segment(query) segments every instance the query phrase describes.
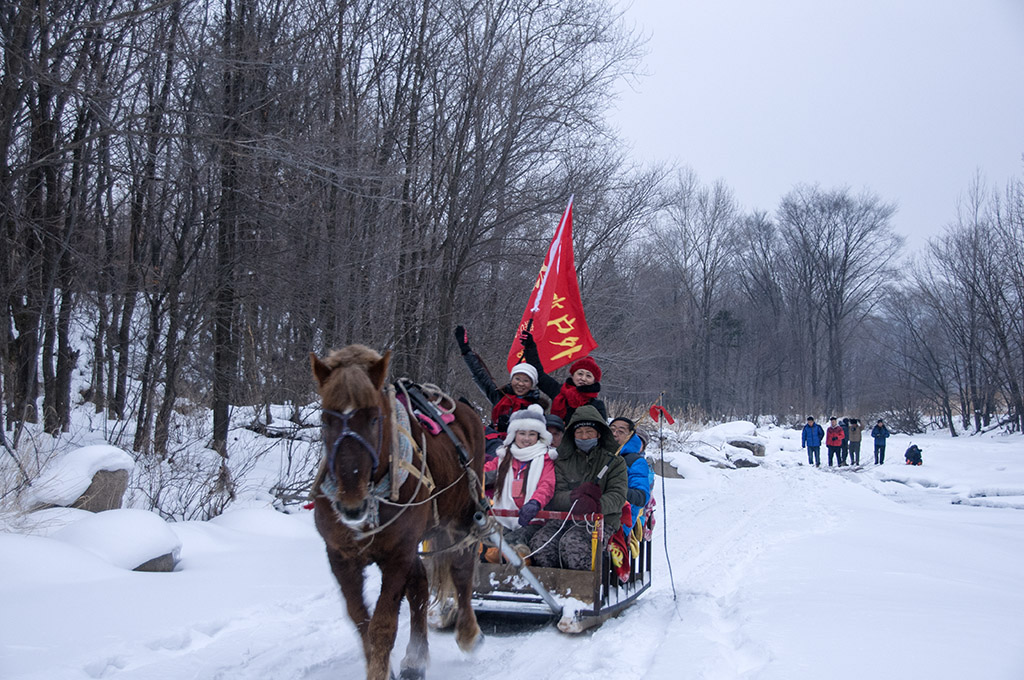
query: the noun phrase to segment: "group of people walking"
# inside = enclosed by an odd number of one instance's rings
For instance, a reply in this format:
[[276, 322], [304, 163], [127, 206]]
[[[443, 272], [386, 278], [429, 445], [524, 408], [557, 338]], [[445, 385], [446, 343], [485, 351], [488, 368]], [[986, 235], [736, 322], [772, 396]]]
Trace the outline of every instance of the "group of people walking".
[[[536, 566], [591, 569], [593, 535], [586, 521], [573, 520], [544, 522], [536, 518], [541, 509], [582, 515], [603, 514], [604, 538], [616, 566], [628, 568], [629, 538], [635, 530], [642, 530], [644, 510], [650, 499], [654, 476], [643, 453], [645, 444], [631, 419], [619, 416], [609, 421], [605, 405], [600, 398], [601, 367], [589, 355], [571, 363], [569, 377], [561, 383], [545, 372], [530, 332], [523, 333], [524, 361], [512, 367], [507, 384], [499, 387], [476, 352], [470, 347], [468, 333], [461, 325], [454, 330], [457, 343], [474, 380], [492, 405], [490, 421], [485, 431], [488, 441], [484, 484], [495, 508], [511, 512], [499, 516], [505, 541]], [[489, 561], [498, 561], [498, 551], [494, 548], [484, 555]]]
[[[860, 465], [860, 454], [863, 430], [859, 419], [846, 417], [839, 421], [836, 416], [830, 417], [828, 430], [824, 430], [815, 421], [814, 416], [809, 416], [802, 430], [801, 442], [802, 448], [806, 448], [808, 453], [808, 464], [821, 467], [820, 448], [824, 440], [828, 455], [827, 461], [830, 468], [834, 462], [839, 466]], [[874, 461], [876, 465], [884, 464], [885, 456], [886, 440], [891, 434], [883, 420], [879, 419], [870, 432], [874, 445]]]

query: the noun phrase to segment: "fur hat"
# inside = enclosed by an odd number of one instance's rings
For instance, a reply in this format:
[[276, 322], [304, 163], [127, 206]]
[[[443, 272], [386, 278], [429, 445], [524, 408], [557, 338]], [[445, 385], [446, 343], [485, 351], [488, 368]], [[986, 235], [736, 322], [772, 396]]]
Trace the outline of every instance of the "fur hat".
[[538, 381], [538, 370], [532, 365], [526, 362], [522, 362], [513, 366], [510, 372], [510, 378], [518, 373], [525, 375], [530, 378], [531, 378], [533, 386], [536, 386]]
[[537, 432], [540, 440], [549, 445], [551, 441], [551, 435], [547, 430], [545, 416], [542, 407], [538, 404], [532, 404], [527, 408], [512, 413], [509, 419], [507, 435], [504, 441], [505, 445], [511, 445], [515, 439], [515, 434], [519, 431], [530, 431]]
[[594, 376], [596, 381], [600, 382], [601, 376], [601, 369], [593, 358], [587, 356], [573, 363], [570, 368], [570, 375], [581, 369], [589, 370]]

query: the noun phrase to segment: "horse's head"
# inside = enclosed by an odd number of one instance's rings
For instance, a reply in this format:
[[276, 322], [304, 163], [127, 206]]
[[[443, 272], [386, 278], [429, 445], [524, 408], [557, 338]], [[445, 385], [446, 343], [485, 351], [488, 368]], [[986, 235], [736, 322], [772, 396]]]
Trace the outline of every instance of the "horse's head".
[[369, 495], [374, 474], [382, 463], [381, 457], [385, 452], [385, 412], [383, 407], [382, 390], [387, 374], [390, 351], [382, 355], [362, 345], [352, 345], [332, 352], [323, 360], [310, 353], [312, 372], [317, 383], [322, 405], [322, 434], [327, 460], [326, 478], [320, 489], [331, 488], [330, 500], [341, 522], [351, 527], [360, 527], [366, 519]]

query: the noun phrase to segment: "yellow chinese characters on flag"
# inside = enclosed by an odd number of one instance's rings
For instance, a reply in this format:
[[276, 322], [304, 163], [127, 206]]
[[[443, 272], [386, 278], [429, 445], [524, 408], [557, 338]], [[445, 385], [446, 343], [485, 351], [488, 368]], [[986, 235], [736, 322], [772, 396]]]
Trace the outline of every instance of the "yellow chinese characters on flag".
[[570, 199], [550, 245], [543, 265], [534, 285], [511, 347], [507, 362], [508, 371], [521, 360], [523, 349], [518, 335], [529, 327], [533, 335], [545, 371], [550, 372], [586, 356], [597, 347], [586, 323], [575, 267], [572, 234], [572, 199]]

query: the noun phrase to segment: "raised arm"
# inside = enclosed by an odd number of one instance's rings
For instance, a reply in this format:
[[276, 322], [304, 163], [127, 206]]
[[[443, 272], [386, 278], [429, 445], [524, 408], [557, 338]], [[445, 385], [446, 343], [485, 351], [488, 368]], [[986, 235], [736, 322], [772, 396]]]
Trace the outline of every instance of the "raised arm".
[[545, 372], [539, 354], [536, 343], [529, 331], [523, 331], [520, 336], [521, 341], [524, 349], [523, 357], [525, 361], [533, 366], [537, 370], [538, 376], [538, 383], [536, 387], [550, 398], [554, 398], [559, 392], [561, 388], [561, 384]]
[[455, 327], [455, 337], [460, 349], [462, 357], [470, 371], [474, 382], [493, 406], [504, 396], [496, 384], [482, 359], [470, 347], [468, 341], [468, 334], [462, 325]]

